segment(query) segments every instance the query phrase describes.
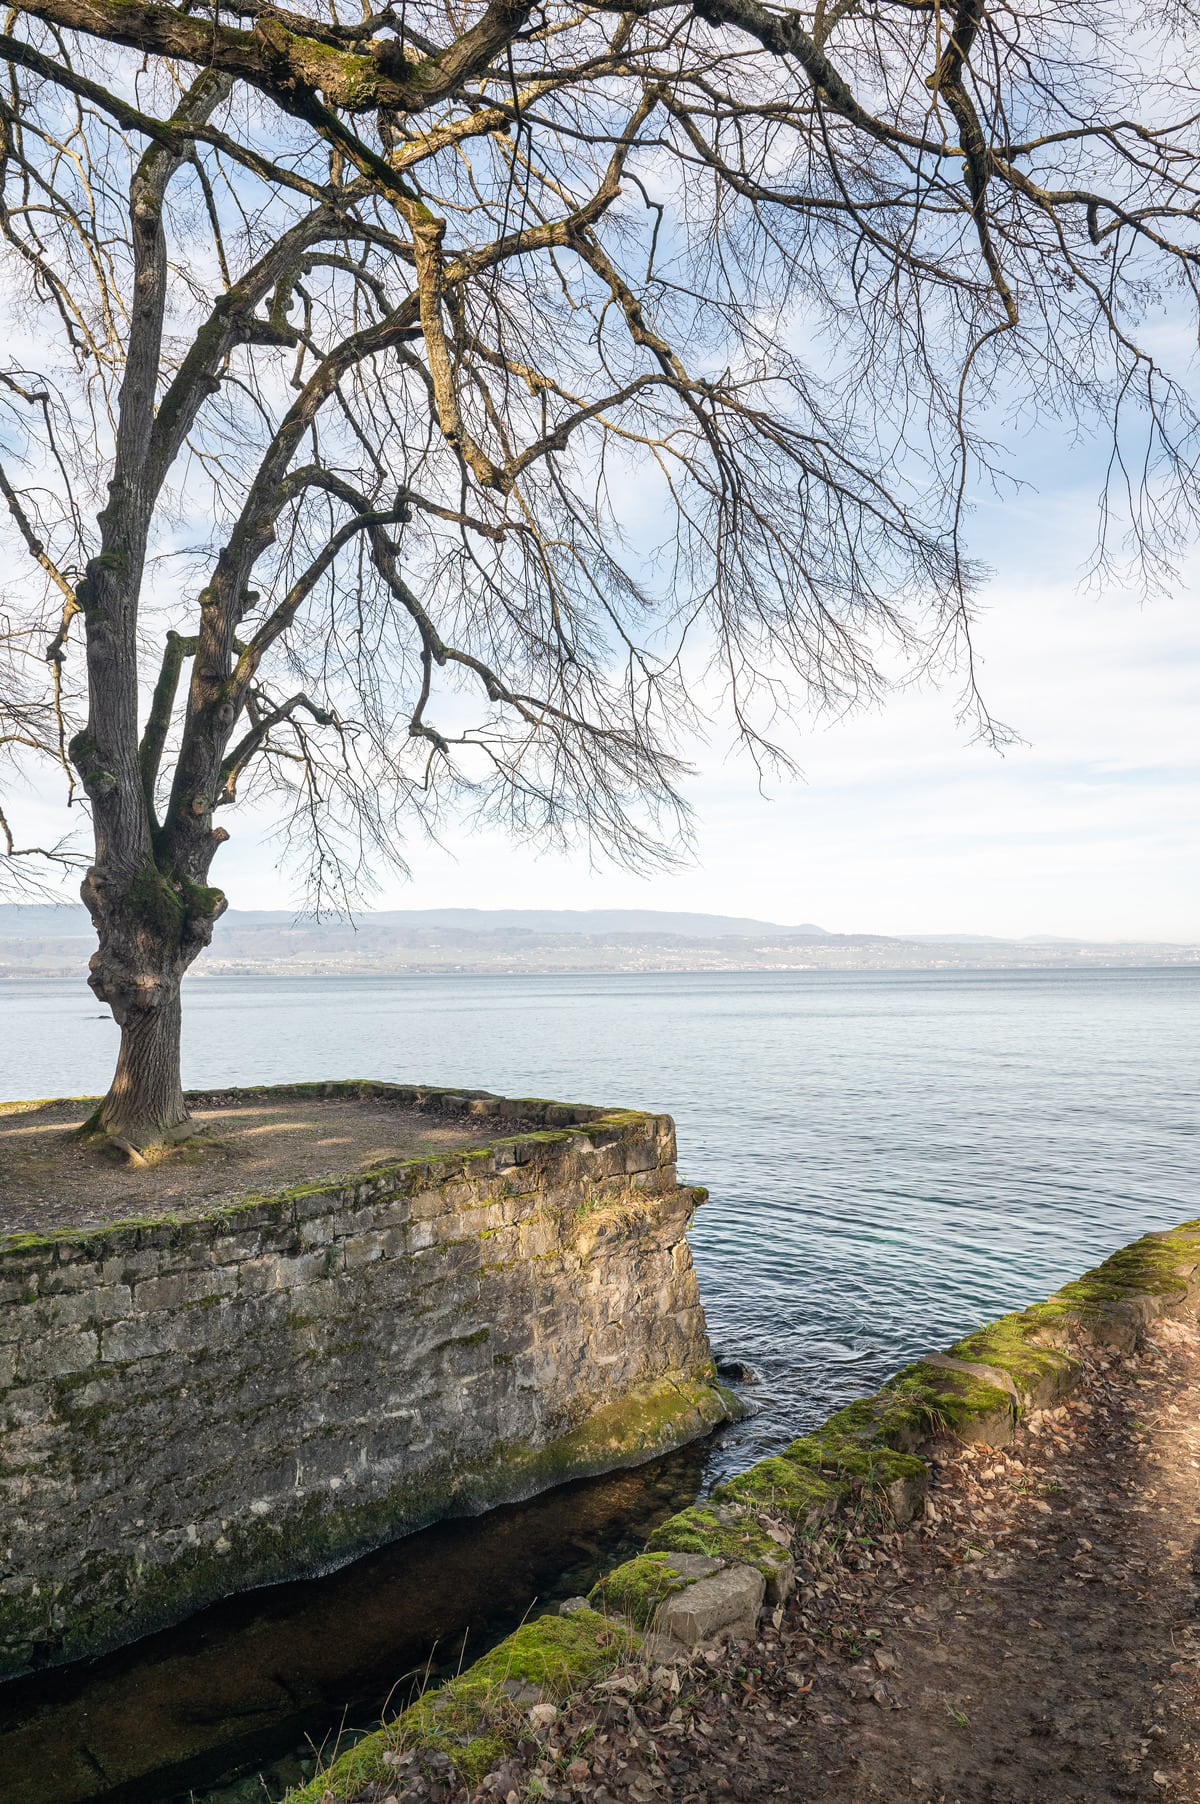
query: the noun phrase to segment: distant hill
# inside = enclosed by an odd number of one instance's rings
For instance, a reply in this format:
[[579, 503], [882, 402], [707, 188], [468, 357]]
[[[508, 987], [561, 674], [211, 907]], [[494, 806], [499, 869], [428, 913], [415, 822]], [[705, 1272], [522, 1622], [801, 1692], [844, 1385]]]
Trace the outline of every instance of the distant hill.
[[[217, 930], [295, 927], [336, 934], [438, 927], [479, 934], [503, 931], [545, 934], [668, 934], [701, 939], [785, 933], [792, 937], [829, 938], [824, 929], [811, 923], [791, 927], [752, 918], [646, 909], [610, 909], [588, 910], [443, 908], [362, 912], [353, 922], [333, 920], [318, 922], [289, 910], [228, 910]], [[86, 910], [79, 904], [0, 904], [0, 938], [69, 937], [92, 931]]]
[[765, 932], [817, 938], [828, 937], [826, 930], [809, 922], [792, 927], [745, 917], [645, 909], [613, 909], [585, 910], [445, 908], [441, 909], [388, 911], [373, 915], [371, 920], [405, 925], [455, 928], [470, 932], [521, 931], [540, 933], [623, 934], [664, 933], [694, 938], [762, 936]]
[[58, 938], [91, 931], [91, 924], [86, 911], [81, 904], [0, 904], [0, 939], [40, 936]]
[[[1099, 945], [1075, 939], [1006, 941], [982, 935], [896, 936], [834, 933], [810, 923], [790, 927], [748, 918], [659, 910], [446, 909], [365, 912], [354, 922], [305, 918], [285, 910], [230, 910], [217, 924], [212, 946], [197, 966], [197, 974], [315, 977], [443, 974], [553, 974], [613, 972], [1070, 968], [1200, 962], [1200, 950], [1154, 944]], [[81, 905], [0, 905], [0, 979], [82, 976], [95, 943], [89, 918]]]

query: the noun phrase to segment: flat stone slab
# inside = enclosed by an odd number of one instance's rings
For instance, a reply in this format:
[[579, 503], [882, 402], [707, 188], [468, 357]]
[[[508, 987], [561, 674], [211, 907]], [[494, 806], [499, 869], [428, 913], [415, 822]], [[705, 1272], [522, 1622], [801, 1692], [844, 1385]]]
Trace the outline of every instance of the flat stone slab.
[[697, 1581], [707, 1578], [724, 1569], [728, 1562], [716, 1557], [684, 1552], [679, 1553], [670, 1551], [660, 1555], [666, 1564], [682, 1578]]
[[655, 1613], [654, 1631], [689, 1649], [722, 1638], [745, 1640], [753, 1639], [765, 1595], [765, 1579], [757, 1569], [746, 1565], [733, 1565], [702, 1578], [682, 1592], [666, 1599]]
[[1017, 1406], [1021, 1407], [1024, 1400], [1012, 1376], [999, 1368], [988, 1364], [964, 1360], [942, 1353], [922, 1354], [921, 1363], [961, 1374], [978, 1380], [1008, 1394]]

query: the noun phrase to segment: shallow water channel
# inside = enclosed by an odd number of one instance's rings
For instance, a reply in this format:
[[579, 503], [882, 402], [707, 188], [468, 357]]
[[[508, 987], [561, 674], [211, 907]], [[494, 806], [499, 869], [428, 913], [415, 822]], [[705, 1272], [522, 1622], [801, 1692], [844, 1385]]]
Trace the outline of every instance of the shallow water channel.
[[97, 1660], [21, 1678], [0, 1689], [0, 1799], [6, 1804], [164, 1804], [196, 1798], [196, 1804], [259, 1804], [312, 1774], [315, 1758], [330, 1759], [339, 1745], [405, 1705], [429, 1679], [449, 1676], [531, 1615], [586, 1589], [611, 1565], [639, 1550], [655, 1525], [695, 1499], [707, 1452], [702, 1445], [642, 1467], [572, 1484], [481, 1517], [442, 1523], [371, 1553], [331, 1574], [232, 1597], [177, 1626]]

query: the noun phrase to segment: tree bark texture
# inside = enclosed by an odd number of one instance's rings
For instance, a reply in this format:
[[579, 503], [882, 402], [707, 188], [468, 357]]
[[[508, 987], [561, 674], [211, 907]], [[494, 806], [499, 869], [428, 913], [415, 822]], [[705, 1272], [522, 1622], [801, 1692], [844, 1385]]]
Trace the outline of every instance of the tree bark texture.
[[[120, 1050], [112, 1081], [94, 1125], [115, 1144], [140, 1151], [149, 1145], [165, 1141], [187, 1125], [188, 1115], [182, 1091], [180, 1051], [181, 1007], [179, 974], [171, 970], [145, 981], [142, 1004], [113, 1011], [121, 1030]], [[93, 977], [93, 988], [100, 991]]]
[[196, 956], [210, 942], [214, 923], [225, 905], [221, 892], [168, 879], [149, 861], [130, 885], [111, 891], [95, 866], [81, 887], [100, 941], [90, 962], [89, 987], [108, 1006], [122, 1031], [118, 1061], [110, 1089], [89, 1126], [120, 1146], [136, 1151], [177, 1138], [189, 1119], [182, 1089], [180, 1053], [182, 977]]

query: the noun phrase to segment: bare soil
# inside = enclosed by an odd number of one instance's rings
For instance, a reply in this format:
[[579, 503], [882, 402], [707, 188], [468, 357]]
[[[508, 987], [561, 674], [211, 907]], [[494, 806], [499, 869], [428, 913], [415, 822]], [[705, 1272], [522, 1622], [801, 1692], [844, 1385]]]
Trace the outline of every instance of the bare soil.
[[498, 1137], [494, 1124], [476, 1126], [463, 1118], [444, 1121], [399, 1105], [344, 1097], [331, 1099], [268, 1098], [192, 1108], [198, 1136], [153, 1165], [135, 1168], [118, 1155], [86, 1146], [74, 1134], [95, 1105], [86, 1100], [0, 1105], [0, 1233], [45, 1231], [161, 1214], [196, 1215], [252, 1191], [270, 1192], [368, 1169], [383, 1161], [487, 1143]]
[[1200, 1647], [1197, 1576], [1200, 1559], [1200, 1339], [1194, 1326], [1164, 1320], [1134, 1355], [1086, 1354], [1086, 1381], [1066, 1406], [1030, 1417], [1009, 1449], [943, 1447], [925, 1516], [904, 1533], [849, 1535], [814, 1545], [803, 1564], [799, 1591], [753, 1646], [712, 1652], [682, 1670], [633, 1668], [578, 1699], [507, 1766], [468, 1792], [443, 1769], [397, 1774], [397, 1785], [361, 1795], [440, 1804], [585, 1800], [590, 1804], [725, 1804], [725, 1800], [801, 1800], [808, 1804], [1091, 1804], [1200, 1799]]

